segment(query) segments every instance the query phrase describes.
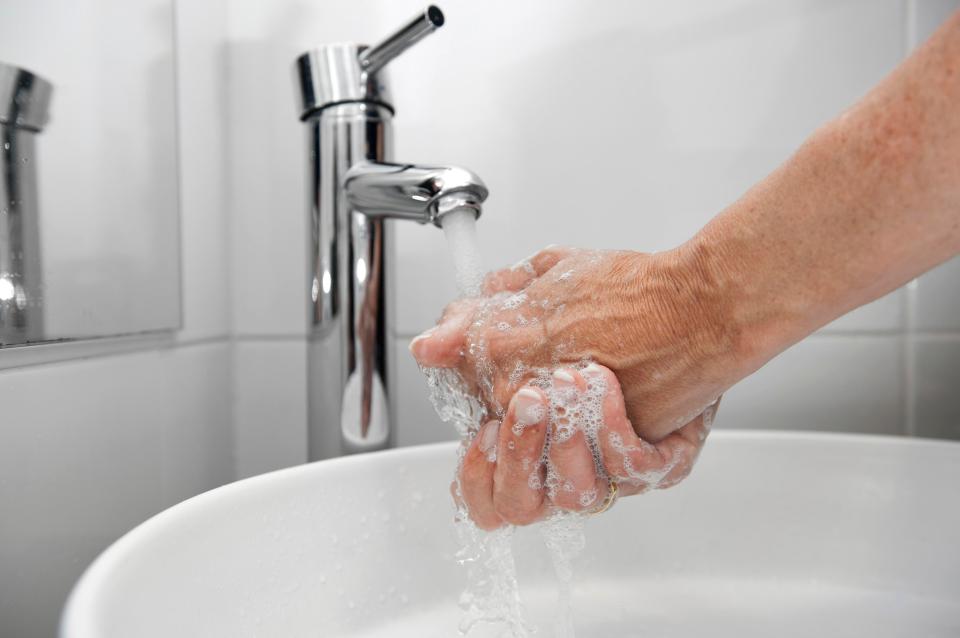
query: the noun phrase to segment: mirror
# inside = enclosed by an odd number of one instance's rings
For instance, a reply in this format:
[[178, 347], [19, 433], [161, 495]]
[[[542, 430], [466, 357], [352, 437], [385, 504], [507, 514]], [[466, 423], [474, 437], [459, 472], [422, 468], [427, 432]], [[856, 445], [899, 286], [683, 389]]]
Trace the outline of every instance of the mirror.
[[180, 288], [176, 105], [172, 0], [4, 0], [0, 5], [0, 310], [0, 346], [119, 335], [177, 329], [180, 323]]

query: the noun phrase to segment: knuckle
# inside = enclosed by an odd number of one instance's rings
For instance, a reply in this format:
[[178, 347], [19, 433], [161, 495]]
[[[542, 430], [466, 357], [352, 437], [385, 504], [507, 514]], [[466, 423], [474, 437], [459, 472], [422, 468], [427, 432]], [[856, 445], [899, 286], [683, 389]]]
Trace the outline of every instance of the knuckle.
[[674, 486], [678, 484], [688, 477], [692, 470], [693, 462], [686, 459], [679, 464], [657, 485], [657, 489], [666, 489]]
[[629, 476], [625, 462], [622, 454], [615, 454], [615, 458], [603, 457], [603, 466], [609, 476], [621, 480], [625, 480], [629, 478]]

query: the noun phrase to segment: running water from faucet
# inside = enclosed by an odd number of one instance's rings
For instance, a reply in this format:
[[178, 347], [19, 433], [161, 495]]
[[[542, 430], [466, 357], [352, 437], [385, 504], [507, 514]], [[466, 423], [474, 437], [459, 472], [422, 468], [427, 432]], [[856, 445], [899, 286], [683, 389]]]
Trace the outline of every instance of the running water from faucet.
[[[467, 569], [467, 586], [460, 599], [464, 614], [458, 630], [465, 636], [478, 623], [501, 623], [512, 638], [526, 638], [536, 631], [525, 621], [512, 547], [513, 526], [506, 526], [492, 532], [484, 532], [473, 523], [461, 497], [460, 472], [466, 452], [488, 418], [499, 415], [489, 415], [480, 400], [467, 391], [458, 373], [452, 370], [422, 369], [428, 381], [431, 401], [443, 421], [453, 423], [461, 437], [455, 481], [457, 507], [456, 530], [461, 546], [456, 559]], [[556, 512], [540, 525], [544, 540], [555, 570], [559, 586], [555, 630], [556, 638], [573, 638], [574, 634], [570, 595], [572, 576], [572, 561], [581, 551], [585, 543], [582, 515], [566, 512]], [[456, 280], [461, 297], [478, 297], [482, 295], [483, 272], [477, 240], [475, 211], [465, 208], [444, 214], [441, 220], [455, 268]], [[554, 404], [565, 400], [553, 392], [549, 372], [540, 371], [538, 381]], [[547, 467], [547, 489], [555, 489], [558, 477], [548, 461], [549, 439], [540, 462]], [[566, 427], [581, 427], [586, 424], [572, 423]], [[468, 346], [483, 349], [483, 344], [472, 344]], [[495, 457], [496, 447], [490, 452]]]
[[[456, 531], [461, 547], [456, 556], [457, 560], [467, 570], [467, 585], [460, 598], [460, 606], [465, 612], [458, 629], [464, 636], [479, 622], [500, 622], [506, 625], [512, 637], [525, 638], [532, 633], [524, 620], [512, 548], [512, 528], [508, 527], [488, 533], [481, 530], [473, 523], [460, 495], [459, 477], [465, 454], [487, 417], [486, 411], [478, 399], [470, 394], [456, 371], [439, 369], [423, 369], [430, 389], [430, 399], [442, 420], [455, 426], [461, 438], [455, 479], [458, 505], [455, 520]], [[460, 297], [479, 297], [482, 293], [483, 274], [476, 230], [476, 213], [471, 209], [463, 208], [445, 214], [440, 220], [454, 265], [458, 289]]]
[[473, 209], [465, 207], [443, 215], [440, 222], [446, 237], [449, 249], [454, 263], [456, 280], [460, 295], [466, 297], [478, 297], [482, 291], [483, 271], [479, 251], [476, 230], [476, 213]]

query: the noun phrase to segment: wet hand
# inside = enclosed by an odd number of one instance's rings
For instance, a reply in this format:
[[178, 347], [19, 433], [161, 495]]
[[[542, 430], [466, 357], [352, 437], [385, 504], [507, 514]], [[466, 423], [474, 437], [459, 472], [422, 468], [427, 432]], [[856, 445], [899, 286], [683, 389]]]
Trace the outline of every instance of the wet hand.
[[592, 512], [603, 505], [612, 481], [617, 483], [619, 495], [625, 496], [674, 485], [688, 475], [708, 433], [715, 405], [654, 445], [638, 438], [626, 414], [621, 388], [612, 370], [591, 364], [582, 369], [558, 368], [547, 380], [541, 379], [518, 390], [509, 402], [503, 421], [491, 420], [482, 427], [468, 447], [452, 490], [455, 500], [465, 506], [472, 520], [480, 527], [491, 531], [505, 524], [524, 525], [539, 521], [558, 509], [577, 512]]
[[727, 330], [725, 297], [700, 267], [697, 255], [681, 250], [651, 255], [633, 252], [593, 251], [553, 247], [514, 267], [487, 276], [483, 298], [459, 300], [448, 306], [438, 326], [414, 340], [410, 348], [422, 366], [455, 369], [471, 392], [482, 399], [491, 417], [506, 418], [506, 407], [518, 390], [546, 370], [595, 362], [613, 371], [622, 387], [625, 413], [637, 436], [652, 443], [661, 442], [697, 417], [740, 377], [733, 352], [736, 340]]

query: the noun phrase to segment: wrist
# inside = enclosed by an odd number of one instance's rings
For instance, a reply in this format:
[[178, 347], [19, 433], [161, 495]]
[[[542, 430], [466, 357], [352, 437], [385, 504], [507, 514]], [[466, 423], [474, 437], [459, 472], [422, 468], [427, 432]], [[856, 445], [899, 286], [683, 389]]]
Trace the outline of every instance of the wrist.
[[796, 341], [796, 314], [790, 304], [781, 304], [777, 297], [765, 294], [761, 273], [750, 273], [751, 264], [739, 256], [735, 241], [720, 241], [715, 233], [702, 231], [675, 251], [682, 268], [686, 287], [690, 292], [687, 311], [694, 314], [704, 326], [700, 331], [702, 342], [698, 345], [715, 363], [716, 369], [721, 370], [724, 384], [732, 385], [758, 369], [774, 356]]

